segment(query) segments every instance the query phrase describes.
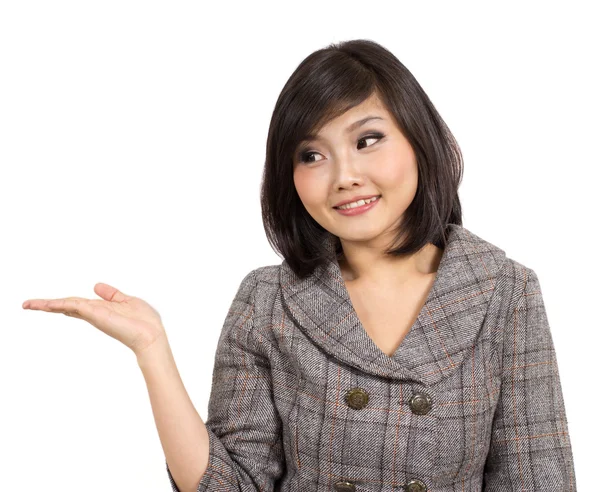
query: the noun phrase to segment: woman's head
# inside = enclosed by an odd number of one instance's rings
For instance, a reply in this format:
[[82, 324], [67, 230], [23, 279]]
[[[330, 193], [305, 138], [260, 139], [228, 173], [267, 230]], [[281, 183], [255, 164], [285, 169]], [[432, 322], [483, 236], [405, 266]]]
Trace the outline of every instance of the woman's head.
[[[413, 76], [392, 53], [370, 40], [352, 40], [331, 45], [313, 53], [303, 60], [286, 83], [276, 103], [269, 130], [261, 196], [264, 226], [270, 243], [301, 278], [312, 272], [325, 257], [324, 240], [329, 232], [344, 241], [375, 241], [379, 244], [389, 244], [388, 255], [401, 255], [416, 252], [429, 242], [444, 247], [446, 225], [450, 223], [462, 224], [458, 187], [462, 178], [462, 156], [457, 143], [426, 94]], [[365, 214], [345, 216], [332, 207], [340, 202], [362, 195], [382, 195], [377, 204]], [[349, 125], [369, 116], [381, 118], [369, 120], [349, 131]]]

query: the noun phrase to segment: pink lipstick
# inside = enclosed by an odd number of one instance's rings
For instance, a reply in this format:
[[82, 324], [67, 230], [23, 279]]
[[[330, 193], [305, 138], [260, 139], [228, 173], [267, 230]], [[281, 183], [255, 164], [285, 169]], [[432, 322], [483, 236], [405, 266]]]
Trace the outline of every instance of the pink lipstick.
[[352, 216], [361, 214], [373, 208], [379, 201], [381, 197], [379, 196], [377, 199], [369, 203], [357, 207], [345, 209], [334, 208], [337, 212], [343, 215], [348, 216]]

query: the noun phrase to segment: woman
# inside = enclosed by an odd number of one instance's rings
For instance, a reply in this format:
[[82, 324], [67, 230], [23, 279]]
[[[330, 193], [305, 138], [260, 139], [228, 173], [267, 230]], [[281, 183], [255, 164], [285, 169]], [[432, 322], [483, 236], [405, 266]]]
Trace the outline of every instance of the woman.
[[571, 445], [553, 342], [536, 273], [463, 227], [458, 189], [462, 176], [462, 154], [453, 136], [412, 74], [386, 49], [370, 40], [351, 40], [313, 52], [295, 70], [278, 98], [269, 131], [261, 198], [264, 225], [270, 243], [283, 258], [282, 264], [259, 267], [243, 277], [226, 318], [217, 347], [207, 421], [204, 425], [182, 385], [159, 315], [147, 303], [103, 283], [94, 288], [102, 301], [77, 298], [26, 301], [24, 307], [80, 317], [133, 349], [145, 378], [173, 490], [304, 491], [576, 491]]

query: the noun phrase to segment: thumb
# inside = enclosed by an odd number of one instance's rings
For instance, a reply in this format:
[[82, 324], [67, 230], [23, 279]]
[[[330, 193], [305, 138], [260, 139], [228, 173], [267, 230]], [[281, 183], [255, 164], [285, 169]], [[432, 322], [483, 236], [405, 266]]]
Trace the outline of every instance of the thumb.
[[98, 295], [103, 299], [108, 301], [112, 301], [121, 303], [128, 299], [129, 296], [126, 295], [114, 287], [105, 283], [97, 283], [94, 287], [94, 292]]

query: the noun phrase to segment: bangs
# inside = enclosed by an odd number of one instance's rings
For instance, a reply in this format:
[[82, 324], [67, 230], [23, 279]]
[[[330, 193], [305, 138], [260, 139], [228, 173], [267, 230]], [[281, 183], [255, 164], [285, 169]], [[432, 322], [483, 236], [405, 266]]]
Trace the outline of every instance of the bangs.
[[281, 134], [287, 136], [288, 141], [284, 143], [287, 155], [294, 155], [300, 143], [315, 137], [327, 123], [366, 100], [374, 93], [378, 92], [377, 81], [373, 74], [356, 61], [352, 60], [343, 67], [333, 65], [327, 70], [328, 65], [324, 64], [323, 72], [298, 86], [293, 98], [288, 102], [283, 123], [284, 128]]

